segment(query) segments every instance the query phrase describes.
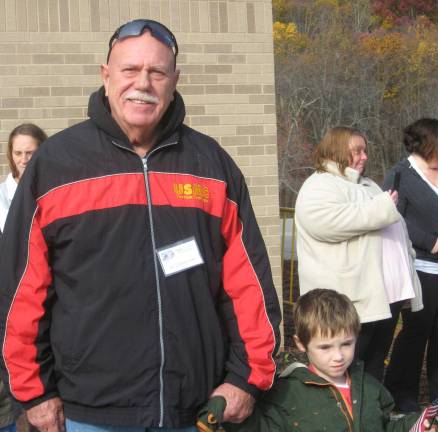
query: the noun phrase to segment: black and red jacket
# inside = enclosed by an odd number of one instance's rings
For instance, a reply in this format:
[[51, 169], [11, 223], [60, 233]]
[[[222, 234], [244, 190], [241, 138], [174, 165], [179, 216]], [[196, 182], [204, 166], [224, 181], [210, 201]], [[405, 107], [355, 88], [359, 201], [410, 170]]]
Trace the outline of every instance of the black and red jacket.
[[[90, 97], [89, 119], [49, 138], [34, 155], [21, 180], [11, 207], [1, 243], [0, 274], [2, 351], [4, 377], [12, 394], [28, 408], [57, 395], [63, 399], [67, 418], [82, 422], [117, 425], [183, 427], [193, 424], [196, 412], [216, 386], [225, 381], [253, 393], [270, 387], [275, 373], [274, 355], [278, 346], [280, 314], [267, 254], [252, 208], [243, 176], [230, 157], [213, 139], [183, 125], [185, 111], [182, 99], [177, 93], [161, 122], [159, 143], [143, 161], [132, 149], [130, 142], [112, 118], [101, 88]], [[191, 237], [195, 238], [205, 263], [166, 278], [157, 259], [156, 250]]]

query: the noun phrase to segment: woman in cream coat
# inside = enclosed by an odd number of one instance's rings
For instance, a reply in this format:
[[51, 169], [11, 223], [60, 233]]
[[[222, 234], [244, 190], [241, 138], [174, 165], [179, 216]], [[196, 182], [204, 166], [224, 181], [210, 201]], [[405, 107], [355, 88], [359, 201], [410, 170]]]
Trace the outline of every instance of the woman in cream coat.
[[381, 381], [383, 373], [384, 361], [391, 343], [398, 314], [405, 300], [411, 299], [414, 310], [421, 309], [421, 291], [413, 265], [413, 254], [404, 223], [396, 207], [397, 191], [383, 192], [375, 182], [362, 176], [367, 160], [367, 144], [364, 136], [357, 131], [344, 127], [337, 127], [328, 131], [315, 151], [315, 172], [304, 183], [298, 195], [296, 209], [298, 267], [301, 295], [314, 288], [330, 288], [345, 294], [353, 301], [361, 319], [362, 327], [356, 348], [356, 356], [364, 360], [366, 370]]

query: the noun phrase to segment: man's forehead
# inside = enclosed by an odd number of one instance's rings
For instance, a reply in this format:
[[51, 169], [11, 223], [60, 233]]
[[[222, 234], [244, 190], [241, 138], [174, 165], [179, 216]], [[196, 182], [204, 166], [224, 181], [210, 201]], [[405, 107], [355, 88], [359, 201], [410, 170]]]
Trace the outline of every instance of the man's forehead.
[[142, 35], [129, 37], [115, 41], [112, 49], [112, 53], [110, 59], [110, 63], [113, 58], [117, 58], [117, 63], [137, 63], [146, 61], [148, 62], [152, 60], [156, 63], [160, 63], [165, 66], [173, 65], [174, 57], [172, 49], [151, 35], [150, 32], [144, 32]]

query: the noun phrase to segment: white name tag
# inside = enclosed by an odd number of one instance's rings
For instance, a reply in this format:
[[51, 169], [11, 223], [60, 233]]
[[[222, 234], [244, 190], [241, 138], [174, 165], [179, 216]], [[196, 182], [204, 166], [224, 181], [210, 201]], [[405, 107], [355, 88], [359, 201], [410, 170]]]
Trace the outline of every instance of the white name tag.
[[203, 259], [201, 255], [195, 238], [191, 237], [186, 239], [165, 247], [159, 249], [157, 252], [161, 266], [166, 277], [204, 263]]

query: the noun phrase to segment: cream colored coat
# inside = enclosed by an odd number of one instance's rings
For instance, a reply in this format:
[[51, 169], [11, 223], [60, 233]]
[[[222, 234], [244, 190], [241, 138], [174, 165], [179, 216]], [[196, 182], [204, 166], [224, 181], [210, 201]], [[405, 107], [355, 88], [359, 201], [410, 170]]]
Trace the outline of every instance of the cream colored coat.
[[[382, 192], [378, 185], [366, 177], [361, 177], [357, 171], [347, 167], [343, 177], [340, 173], [336, 163], [327, 162], [327, 173], [313, 173], [304, 183], [297, 197], [295, 218], [297, 230], [298, 269], [301, 295], [314, 288], [330, 288], [347, 295], [353, 302], [363, 323], [375, 321], [391, 317], [383, 279], [381, 229], [401, 219], [400, 215], [388, 192]], [[416, 282], [415, 292], [420, 288]], [[413, 278], [417, 277], [412, 267]]]

